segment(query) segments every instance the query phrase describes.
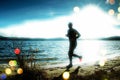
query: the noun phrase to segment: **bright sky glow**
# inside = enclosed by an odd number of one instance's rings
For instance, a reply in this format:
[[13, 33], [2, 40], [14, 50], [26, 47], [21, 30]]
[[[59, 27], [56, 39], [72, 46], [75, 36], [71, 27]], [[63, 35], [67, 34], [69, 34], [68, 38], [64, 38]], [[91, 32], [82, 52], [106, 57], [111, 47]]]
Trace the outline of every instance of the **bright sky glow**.
[[[78, 30], [81, 34], [82, 35], [81, 38], [98, 38], [111, 36], [118, 35], [120, 34], [120, 30], [118, 30], [114, 28], [114, 24], [116, 20], [112, 17], [107, 14], [105, 14], [102, 10], [95, 6], [90, 5], [83, 8], [84, 9], [79, 9], [79, 7], [74, 7], [73, 10], [74, 14], [73, 12], [72, 14], [67, 16], [63, 16], [56, 18], [48, 20], [36, 20], [26, 21], [20, 24], [12, 25], [11, 25], [6, 28], [0, 29], [0, 32], [4, 34], [6, 34], [6, 36], [19, 37], [23, 37], [40, 38], [48, 38], [61, 37], [65, 37], [66, 32], [67, 34], [67, 29], [68, 29], [67, 25], [69, 22], [73, 22], [73, 24], [74, 28]], [[53, 14], [52, 12], [51, 14]], [[75, 13], [76, 12], [78, 13]]]
[[109, 15], [105, 13], [97, 7], [95, 6], [89, 5], [91, 6], [88, 6], [81, 10], [79, 14], [72, 15], [74, 16], [73, 22], [75, 23], [73, 24], [77, 24], [74, 26], [78, 26], [77, 29], [81, 32], [82, 36], [82, 38], [96, 38], [105, 37], [117, 35], [119, 34], [119, 31], [118, 31], [114, 28], [116, 20], [111, 16], [109, 16]]
[[117, 15], [117, 19], [120, 20], [120, 13], [118, 14]]
[[6, 34], [8, 35], [6, 36], [13, 36], [24, 37], [39, 38], [46, 38], [57, 37], [61, 37], [65, 36], [66, 33], [65, 33], [67, 29], [66, 28], [68, 21], [65, 20], [68, 18], [63, 17], [61, 18], [59, 18], [51, 20], [43, 21], [37, 20], [31, 21], [27, 21], [21, 24], [17, 25], [13, 25], [5, 29], [1, 29], [0, 32], [2, 32]]

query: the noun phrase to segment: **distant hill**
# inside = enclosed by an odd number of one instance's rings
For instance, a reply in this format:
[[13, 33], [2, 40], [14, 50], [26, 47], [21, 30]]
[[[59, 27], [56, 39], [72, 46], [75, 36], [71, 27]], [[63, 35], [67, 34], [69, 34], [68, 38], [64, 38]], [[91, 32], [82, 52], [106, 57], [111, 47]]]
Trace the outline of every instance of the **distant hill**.
[[[0, 40], [24, 40], [22, 41], [26, 40], [30, 40], [34, 41], [38, 40], [43, 41], [47, 40], [48, 41], [56, 41], [54, 40], [58, 41], [65, 40], [69, 40], [65, 38], [59, 38], [61, 37], [55, 38], [33, 38], [19, 37], [8, 37], [0, 36]], [[120, 36], [111, 36], [113, 37], [109, 37], [97, 39], [98, 40], [120, 40]], [[81, 40], [85, 40], [83, 39], [78, 39]], [[94, 40], [93, 38], [92, 40]], [[89, 40], [89, 39], [88, 38], [88, 40]], [[90, 40], [91, 40], [91, 39], [90, 38]], [[96, 40], [96, 39], [95, 38], [95, 40]]]
[[23, 38], [19, 37], [8, 37], [0, 36], [0, 40], [46, 40], [43, 38], [27, 38], [21, 37]]
[[19, 37], [8, 37], [0, 36], [0, 40], [36, 40], [34, 41], [38, 40], [42, 40], [40, 41], [47, 40], [51, 40], [49, 41], [58, 40], [68, 40], [64, 38], [29, 38], [21, 37], [23, 38]]
[[49, 38], [46, 40], [52, 40], [50, 41], [54, 40], [58, 40], [56, 41], [63, 40], [68, 40], [64, 38]]
[[100, 39], [101, 40], [120, 40], [120, 36], [111, 36], [113, 37], [109, 37]]

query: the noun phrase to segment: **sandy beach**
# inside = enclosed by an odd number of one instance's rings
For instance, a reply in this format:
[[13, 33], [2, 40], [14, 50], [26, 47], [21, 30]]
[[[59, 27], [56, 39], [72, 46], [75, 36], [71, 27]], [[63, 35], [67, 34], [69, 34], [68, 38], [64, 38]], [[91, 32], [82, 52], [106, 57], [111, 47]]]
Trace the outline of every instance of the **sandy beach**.
[[64, 80], [63, 77], [63, 73], [67, 71], [68, 73], [69, 71], [70, 76], [68, 80], [120, 80], [120, 75], [119, 77], [120, 73], [120, 56], [118, 56], [111, 59], [108, 59], [105, 63], [104, 65], [94, 64], [96, 65], [86, 65], [88, 64], [84, 65], [79, 66], [81, 65], [75, 65], [71, 68], [68, 70], [64, 67], [58, 67], [50, 68], [42, 69], [47, 73], [46, 77], [51, 80]]

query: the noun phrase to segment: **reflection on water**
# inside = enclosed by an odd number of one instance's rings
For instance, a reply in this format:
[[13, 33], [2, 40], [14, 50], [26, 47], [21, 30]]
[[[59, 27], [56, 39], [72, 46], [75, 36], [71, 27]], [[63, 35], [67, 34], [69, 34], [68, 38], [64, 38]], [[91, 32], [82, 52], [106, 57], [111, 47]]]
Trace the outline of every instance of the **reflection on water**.
[[101, 46], [100, 48], [100, 43], [98, 42], [93, 41], [95, 42], [92, 41], [83, 41], [85, 42], [81, 43], [80, 47], [81, 45], [81, 47], [83, 58], [84, 60], [91, 61], [95, 61], [99, 59], [99, 53]]
[[[64, 63], [68, 62], [68, 54], [69, 42], [67, 41], [20, 41], [16, 41], [17, 43], [22, 42], [22, 51], [21, 56], [23, 54], [27, 54], [30, 52], [27, 52], [30, 48], [35, 49], [37, 49], [39, 52], [34, 55], [36, 55], [35, 58], [38, 59], [38, 62], [41, 63], [43, 62], [49, 64]], [[78, 44], [76, 49], [75, 50], [75, 54], [81, 55], [83, 56], [82, 63], [91, 63], [95, 62], [104, 58], [105, 59], [109, 57], [112, 57], [120, 54], [120, 41], [108, 41], [92, 40], [78, 40]], [[15, 41], [9, 41], [5, 40], [7, 41], [0, 41], [0, 56], [2, 56], [2, 59], [5, 55], [13, 57], [14, 55], [11, 50], [15, 50], [12, 48], [7, 48], [10, 46], [14, 46], [11, 44]], [[74, 64], [79, 64], [81, 63], [77, 60], [79, 59], [74, 58], [73, 59]], [[21, 47], [21, 45], [19, 45], [16, 47]]]
[[[103, 59], [106, 60], [108, 58], [114, 57], [114, 56], [118, 55], [120, 50], [119, 51], [120, 46], [120, 44], [119, 46], [120, 41], [105, 41], [91, 40], [82, 40], [84, 41], [79, 41], [78, 46], [76, 52], [76, 53], [80, 53], [83, 57], [83, 63], [92, 63], [103, 60]], [[76, 62], [77, 65], [79, 62]], [[116, 49], [117, 48], [119, 49]]]

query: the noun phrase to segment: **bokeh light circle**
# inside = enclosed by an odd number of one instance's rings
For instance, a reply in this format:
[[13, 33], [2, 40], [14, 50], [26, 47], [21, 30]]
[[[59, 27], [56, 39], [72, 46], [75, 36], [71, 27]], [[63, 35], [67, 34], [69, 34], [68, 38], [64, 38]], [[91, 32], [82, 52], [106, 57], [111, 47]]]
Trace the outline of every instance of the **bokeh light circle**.
[[118, 12], [120, 12], [120, 7], [118, 7]]
[[7, 77], [7, 75], [3, 73], [0, 75], [0, 80], [5, 80]]
[[22, 68], [18, 68], [17, 72], [18, 74], [22, 74], [23, 73], [23, 69]]
[[14, 49], [14, 53], [16, 54], [20, 54], [20, 52], [21, 52], [19, 48], [15, 48], [17, 49]]
[[76, 6], [76, 7], [73, 8], [73, 11], [76, 13], [80, 12], [80, 8]]
[[113, 16], [115, 13], [116, 12], [112, 9], [111, 8], [108, 12], [108, 14]]
[[6, 68], [5, 71], [6, 74], [9, 75], [13, 72], [12, 71], [10, 68]]
[[70, 76], [70, 73], [67, 71], [66, 70], [63, 74], [63, 78], [64, 80], [68, 80]]
[[109, 0], [109, 2], [111, 5], [115, 4], [115, 0]]
[[10, 66], [17, 66], [17, 61], [15, 60], [10, 60], [9, 63]]

